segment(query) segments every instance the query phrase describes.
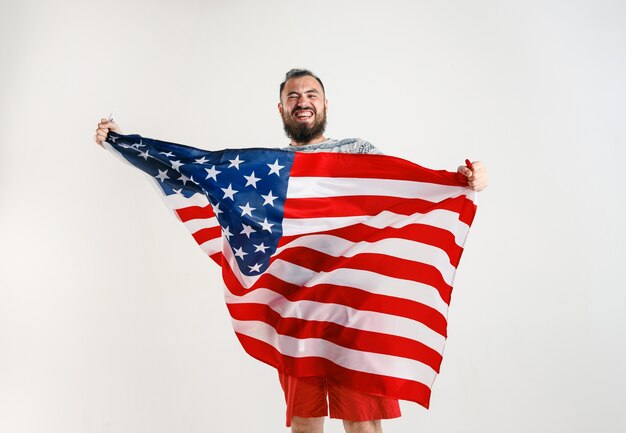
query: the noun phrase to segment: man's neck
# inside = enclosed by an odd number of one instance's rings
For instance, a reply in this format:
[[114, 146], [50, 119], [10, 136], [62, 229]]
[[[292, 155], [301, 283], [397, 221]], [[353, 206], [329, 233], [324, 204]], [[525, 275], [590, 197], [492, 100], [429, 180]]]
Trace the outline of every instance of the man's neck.
[[322, 135], [319, 136], [309, 141], [305, 142], [298, 142], [292, 139], [290, 143], [290, 146], [300, 146], [312, 144], [317, 144], [328, 140]]

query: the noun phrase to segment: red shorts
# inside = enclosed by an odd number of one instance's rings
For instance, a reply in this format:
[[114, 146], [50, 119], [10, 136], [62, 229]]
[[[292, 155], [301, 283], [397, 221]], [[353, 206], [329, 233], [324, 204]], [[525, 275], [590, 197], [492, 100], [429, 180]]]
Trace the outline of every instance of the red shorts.
[[286, 418], [286, 426], [290, 427], [293, 416], [307, 418], [327, 416], [330, 407], [330, 417], [344, 420], [357, 421], [363, 421], [396, 418], [401, 416], [398, 400], [379, 396], [361, 393], [334, 383], [323, 377], [313, 377], [297, 378], [279, 372], [280, 381], [284, 392], [287, 405]]

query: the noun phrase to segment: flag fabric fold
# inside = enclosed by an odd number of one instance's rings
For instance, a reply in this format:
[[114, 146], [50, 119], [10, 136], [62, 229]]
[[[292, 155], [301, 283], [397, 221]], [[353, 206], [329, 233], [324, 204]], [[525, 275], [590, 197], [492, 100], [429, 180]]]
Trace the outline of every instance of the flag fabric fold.
[[104, 146], [151, 177], [159, 188], [168, 207], [188, 229], [202, 250], [221, 266], [226, 301], [236, 335], [247, 353], [287, 374], [302, 377], [319, 375], [359, 391], [416, 402], [428, 408], [433, 381], [439, 372], [447, 333], [447, 317], [455, 274], [476, 209], [475, 192], [459, 181], [455, 173], [428, 169], [402, 159], [383, 155], [297, 152], [262, 148], [210, 151], [143, 137], [110, 132]]

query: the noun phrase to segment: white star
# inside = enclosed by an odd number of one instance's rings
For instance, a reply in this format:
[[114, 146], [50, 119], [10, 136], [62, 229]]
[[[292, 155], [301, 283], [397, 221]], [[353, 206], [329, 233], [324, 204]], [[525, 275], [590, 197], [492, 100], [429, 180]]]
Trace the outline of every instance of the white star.
[[251, 208], [248, 201], [245, 206], [237, 206], [240, 207], [242, 209], [242, 213], [241, 215], [242, 217], [247, 214], [247, 216], [248, 214], [251, 218], [252, 216], [251, 212], [257, 208]]
[[244, 178], [246, 178], [247, 182], [245, 186], [247, 186], [252, 185], [256, 190], [256, 183], [261, 179], [255, 177], [254, 170], [250, 176], [245, 176], [244, 174]]
[[109, 139], [114, 143], [115, 143], [118, 137], [116, 137], [109, 135], [108, 138]]
[[137, 156], [144, 158], [144, 160], [147, 160], [149, 155], [148, 152], [149, 152], [147, 149], [145, 153], [140, 151], [139, 155]]
[[244, 252], [242, 247], [239, 248], [235, 248], [235, 256], [240, 257], [242, 259], [243, 259], [245, 255], [249, 254]]
[[183, 165], [185, 165], [178, 160], [176, 161], [170, 161], [171, 165], [172, 163], [172, 168], [177, 171], [179, 171], [179, 167]]
[[234, 201], [234, 194], [235, 194], [239, 191], [232, 189], [232, 184], [229, 184], [228, 188], [221, 188], [224, 193], [223, 199], [228, 198], [229, 198]]
[[186, 182], [190, 180], [190, 179], [185, 176], [182, 173], [181, 176], [176, 180], [182, 181], [185, 186], [186, 184]]
[[229, 239], [231, 235], [232, 237], [232, 233], [230, 233], [228, 225], [226, 228], [222, 228], [223, 235], [228, 239]]
[[140, 142], [138, 143], [133, 144], [131, 147], [138, 149], [140, 147], [144, 147], [146, 146], [142, 144], [142, 140], [140, 138]]
[[243, 229], [240, 233], [240, 234], [244, 234], [249, 238], [250, 238], [250, 234], [256, 232], [256, 230], [252, 229], [252, 227], [245, 224], [241, 224], [243, 225]]
[[219, 209], [219, 203], [215, 205], [211, 204], [213, 211], [215, 215], [216, 216], [221, 213], [223, 213], [224, 212]]
[[239, 159], [239, 155], [237, 155], [235, 159], [228, 161], [231, 163], [228, 167], [228, 168], [233, 167], [233, 166], [239, 170], [239, 164], [246, 161]]
[[174, 192], [178, 194], [182, 194], [182, 188], [178, 188], [180, 189], [173, 189]]
[[195, 163], [199, 164], [203, 164], [207, 162], [209, 160], [204, 157], [206, 156], [201, 156], [203, 157], [199, 159], [195, 159]]
[[267, 164], [270, 169], [270, 173], [269, 171], [268, 175], [274, 173], [278, 175], [280, 178], [280, 170], [285, 167], [278, 164], [278, 161], [277, 158], [274, 164]]
[[267, 218], [264, 218], [264, 222], [262, 222], [260, 223], [262, 227], [263, 230], [267, 230], [268, 232], [272, 233], [271, 227], [275, 224], [268, 223]]
[[167, 169], [163, 171], [159, 169], [158, 168], [159, 173], [156, 177], [155, 175], [156, 178], [160, 179], [161, 183], [166, 179], [170, 179], [168, 175], [167, 177]]
[[216, 170], [214, 165], [209, 169], [204, 169], [207, 171], [207, 175], [206, 179], [212, 178], [213, 180], [217, 180], [216, 178], [217, 174], [221, 173], [221, 171]]
[[273, 201], [279, 198], [272, 195], [272, 191], [270, 191], [268, 195], [260, 195], [263, 197], [264, 201], [263, 206], [267, 205], [268, 204], [274, 207], [274, 205]]
[[250, 268], [250, 272], [260, 272], [260, 268], [261, 264], [259, 263], [258, 263], [253, 266], [247, 266]]
[[162, 154], [169, 158], [170, 157], [176, 156], [171, 152], [159, 152], [159, 154]]
[[264, 243], [262, 243], [259, 245], [254, 244], [254, 247], [256, 247], [255, 252], [260, 252], [258, 251], [265, 253], [265, 250], [269, 248], [270, 247], [265, 246]]
[[131, 146], [123, 143], [122, 143], [118, 145], [120, 146], [118, 147], [121, 147], [127, 149], [133, 148]]

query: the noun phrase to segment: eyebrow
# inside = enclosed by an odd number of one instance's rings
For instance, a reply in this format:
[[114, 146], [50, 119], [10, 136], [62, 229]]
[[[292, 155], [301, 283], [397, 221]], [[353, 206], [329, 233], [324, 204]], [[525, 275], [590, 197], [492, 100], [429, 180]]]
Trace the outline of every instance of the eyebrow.
[[[308, 89], [303, 92], [304, 94], [309, 93], [314, 93], [319, 94], [318, 90], [314, 88], [310, 89]], [[296, 91], [292, 91], [287, 94], [287, 96], [288, 96], [296, 94], [296, 95], [301, 93]]]

